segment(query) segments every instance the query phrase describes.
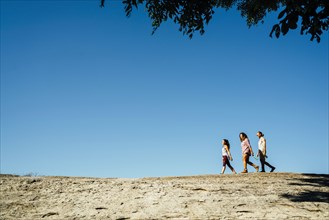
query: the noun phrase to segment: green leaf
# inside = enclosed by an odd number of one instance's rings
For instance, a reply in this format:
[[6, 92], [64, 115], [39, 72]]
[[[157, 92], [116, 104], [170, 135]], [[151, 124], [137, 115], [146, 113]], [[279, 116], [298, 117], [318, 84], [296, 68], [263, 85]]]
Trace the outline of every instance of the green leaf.
[[270, 36], [271, 38], [274, 32], [275, 32], [277, 39], [279, 37], [280, 33], [280, 26], [277, 24], [273, 26], [271, 32], [270, 31]]
[[284, 15], [286, 13], [286, 9], [282, 11], [281, 11], [278, 16], [278, 19], [281, 19]]
[[289, 23], [289, 28], [292, 29], [296, 29], [297, 27], [297, 23]]
[[275, 32], [276, 37], [279, 38], [280, 34], [280, 27], [278, 27]]
[[285, 35], [286, 35], [289, 30], [289, 28], [287, 24], [286, 23], [282, 23], [281, 30], [282, 34]]

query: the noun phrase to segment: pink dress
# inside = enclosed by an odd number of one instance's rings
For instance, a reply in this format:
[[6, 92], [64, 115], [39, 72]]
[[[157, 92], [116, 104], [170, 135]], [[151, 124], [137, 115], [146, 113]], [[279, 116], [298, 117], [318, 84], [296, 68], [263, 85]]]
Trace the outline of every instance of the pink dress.
[[251, 146], [249, 141], [247, 137], [246, 139], [241, 142], [242, 154], [249, 154], [249, 155], [251, 154], [250, 150], [250, 146]]

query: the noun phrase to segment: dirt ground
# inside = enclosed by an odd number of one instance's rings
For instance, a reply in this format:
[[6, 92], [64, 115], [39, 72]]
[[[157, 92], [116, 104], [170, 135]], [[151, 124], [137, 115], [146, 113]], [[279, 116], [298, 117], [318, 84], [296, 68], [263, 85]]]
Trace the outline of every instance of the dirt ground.
[[127, 219], [322, 219], [329, 219], [329, 175], [282, 173], [250, 173], [246, 174], [206, 175], [198, 176], [127, 179], [105, 178], [61, 177], [25, 177], [9, 175], [0, 175], [0, 219]]

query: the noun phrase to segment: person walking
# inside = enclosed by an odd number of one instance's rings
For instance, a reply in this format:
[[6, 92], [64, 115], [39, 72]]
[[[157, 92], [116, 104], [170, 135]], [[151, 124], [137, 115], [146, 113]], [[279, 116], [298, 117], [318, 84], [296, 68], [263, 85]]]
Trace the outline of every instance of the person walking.
[[241, 173], [248, 173], [247, 167], [247, 163], [248, 164], [256, 169], [256, 172], [258, 172], [259, 168], [260, 167], [256, 165], [249, 161], [249, 158], [251, 155], [254, 156], [254, 153], [251, 146], [247, 135], [243, 132], [241, 132], [239, 136], [241, 143], [242, 153], [242, 157], [244, 169]]
[[267, 156], [266, 153], [266, 139], [264, 138], [264, 134], [260, 131], [258, 131], [257, 134], [256, 134], [259, 139], [258, 144], [258, 152], [257, 157], [261, 158], [260, 159], [261, 165], [261, 171], [259, 172], [265, 172], [265, 165], [271, 168], [271, 171], [269, 172], [273, 172], [275, 169], [276, 168], [267, 162], [266, 161]]
[[233, 161], [232, 154], [231, 156], [230, 149], [230, 144], [228, 140], [227, 139], [223, 139], [222, 142], [222, 157], [223, 165], [222, 169], [221, 174], [224, 174], [226, 167], [226, 165], [230, 168], [233, 173], [236, 174], [236, 172], [232, 166], [231, 167], [230, 160]]

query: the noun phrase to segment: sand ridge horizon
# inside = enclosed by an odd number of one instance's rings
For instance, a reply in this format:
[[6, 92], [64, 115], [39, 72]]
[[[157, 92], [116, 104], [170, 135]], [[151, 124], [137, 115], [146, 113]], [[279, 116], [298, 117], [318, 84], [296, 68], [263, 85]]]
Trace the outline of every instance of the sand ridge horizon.
[[[128, 177], [108, 176], [109, 177], [93, 176], [86, 176], [76, 175], [78, 176], [70, 175], [45, 175], [37, 173], [32, 172], [25, 174], [18, 174], [4, 173], [0, 173], [0, 177], [53, 177], [74, 178], [85, 178], [106, 179], [133, 179], [154, 178], [184, 178], [199, 177], [212, 176], [233, 175], [246, 175], [258, 173], [262, 172], [258, 172], [254, 171], [255, 172], [243, 173], [239, 172], [235, 174], [228, 172], [223, 174], [217, 173], [196, 174], [186, 175], [173, 175], [153, 176], [148, 176]], [[308, 175], [312, 175], [329, 176], [329, 173], [310, 173], [304, 172], [306, 173], [300, 172], [278, 172], [274, 171], [273, 174], [277, 173], [284, 174], [295, 174]], [[264, 172], [268, 174], [271, 172]]]

